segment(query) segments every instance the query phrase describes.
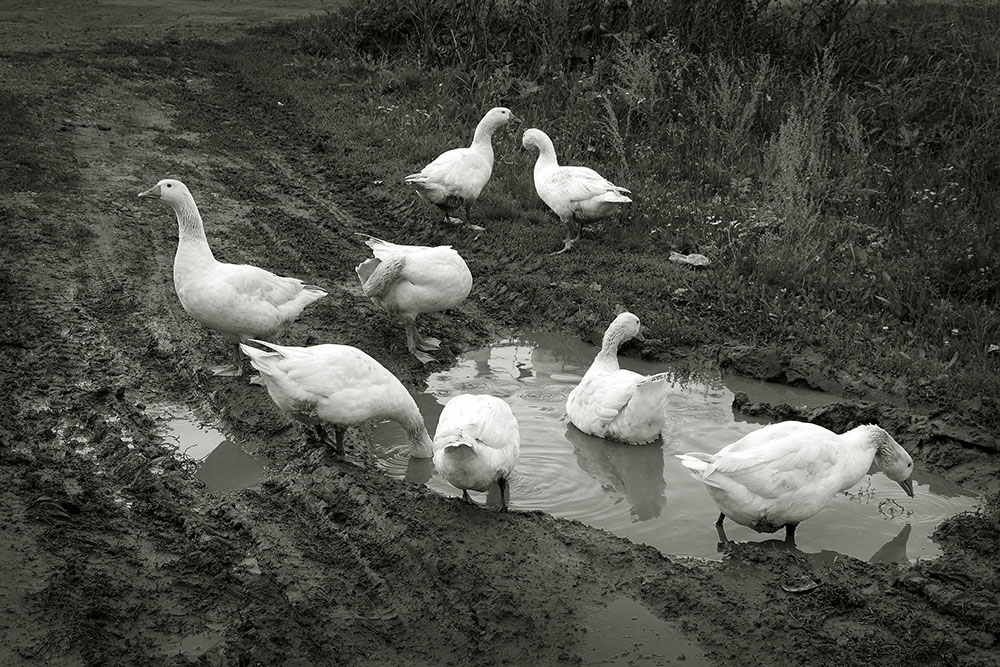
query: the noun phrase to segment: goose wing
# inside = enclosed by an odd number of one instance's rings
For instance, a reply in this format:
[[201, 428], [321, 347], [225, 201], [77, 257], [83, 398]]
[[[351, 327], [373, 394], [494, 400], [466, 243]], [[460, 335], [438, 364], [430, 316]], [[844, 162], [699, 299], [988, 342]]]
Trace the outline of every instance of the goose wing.
[[569, 166], [556, 169], [544, 183], [543, 187], [571, 202], [580, 202], [611, 193], [622, 195], [623, 202], [629, 200], [621, 193], [629, 193], [627, 189], [615, 185], [590, 168]]
[[227, 265], [223, 263], [220, 282], [227, 288], [238, 295], [269, 304], [277, 308], [294, 300], [306, 289], [320, 290], [320, 288], [309, 285], [298, 279], [279, 276], [264, 269], [250, 265]]
[[819, 493], [825, 494], [830, 481], [837, 479], [838, 451], [823, 440], [804, 440], [799, 433], [773, 434], [764, 441], [756, 432], [720, 451], [717, 455], [708, 457], [709, 464], [700, 475], [700, 479], [710, 486], [724, 487], [729, 483], [737, 484], [758, 497], [772, 499], [803, 489], [814, 488]]
[[574, 398], [576, 403], [574, 412], [585, 420], [596, 422], [601, 428], [607, 427], [619, 414], [635, 393], [637, 383], [643, 379], [642, 375], [623, 369], [585, 378], [573, 393], [577, 394]]
[[439, 192], [445, 195], [456, 195], [464, 197], [477, 196], [482, 187], [490, 177], [493, 166], [481, 156], [467, 148], [459, 148], [445, 152], [425, 167], [420, 173], [407, 176], [405, 180], [419, 189], [430, 192]]
[[342, 345], [318, 345], [307, 348], [282, 346], [262, 341], [252, 341], [273, 350], [272, 354], [251, 355], [253, 366], [262, 373], [280, 381], [285, 390], [293, 392], [292, 398], [313, 403], [338, 394], [338, 400], [348, 401], [353, 397], [376, 396], [391, 376], [385, 368], [374, 359], [353, 347]]

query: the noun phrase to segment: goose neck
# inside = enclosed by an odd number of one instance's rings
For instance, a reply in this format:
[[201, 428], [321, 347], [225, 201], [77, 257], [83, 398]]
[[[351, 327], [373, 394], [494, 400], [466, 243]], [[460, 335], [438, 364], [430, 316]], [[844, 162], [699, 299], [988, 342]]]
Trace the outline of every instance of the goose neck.
[[208, 248], [203, 222], [196, 204], [193, 199], [189, 197], [173, 205], [178, 225], [179, 241], [183, 244], [203, 244]]
[[498, 126], [491, 120], [485, 118], [479, 122], [476, 128], [472, 144], [473, 147], [488, 147], [492, 152], [492, 137]]
[[878, 449], [878, 444], [862, 426], [840, 435], [841, 439], [844, 445], [843, 459], [844, 463], [842, 468], [844, 473], [843, 488], [849, 488], [862, 479], [870, 470]]
[[422, 421], [418, 424], [406, 429], [410, 456], [418, 458], [430, 458], [433, 453], [433, 442]]

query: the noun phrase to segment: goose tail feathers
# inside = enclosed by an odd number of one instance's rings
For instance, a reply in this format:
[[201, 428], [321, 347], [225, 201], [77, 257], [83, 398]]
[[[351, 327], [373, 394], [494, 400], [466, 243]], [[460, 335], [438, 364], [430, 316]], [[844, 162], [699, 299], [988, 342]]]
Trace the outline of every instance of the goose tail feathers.
[[[251, 366], [263, 375], [273, 375], [273, 365], [282, 359], [284, 355], [272, 344], [258, 340], [251, 340], [251, 342], [268, 347], [272, 347], [275, 351], [263, 350], [240, 342], [239, 349], [250, 358]], [[259, 376], [258, 376], [251, 379], [251, 383], [256, 384], [263, 384]]]
[[690, 453], [675, 455], [680, 461], [682, 465], [688, 469], [692, 476], [702, 481], [714, 468], [712, 464], [715, 456], [698, 452], [692, 452]]
[[367, 259], [356, 267], [356, 273], [363, 288], [382, 261], [375, 257]]
[[633, 200], [621, 193], [627, 193], [630, 191], [621, 188], [614, 191], [610, 191], [600, 196], [599, 200], [611, 203], [629, 203]]
[[629, 404], [630, 408], [641, 411], [658, 411], [662, 412], [665, 408], [669, 393], [670, 387], [667, 381], [671, 377], [669, 373], [661, 373], [646, 377], [636, 383], [634, 392]]

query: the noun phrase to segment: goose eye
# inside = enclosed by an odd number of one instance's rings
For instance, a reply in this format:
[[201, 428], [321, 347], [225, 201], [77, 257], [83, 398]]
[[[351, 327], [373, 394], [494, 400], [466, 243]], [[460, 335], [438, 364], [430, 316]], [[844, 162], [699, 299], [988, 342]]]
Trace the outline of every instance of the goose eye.
[[171, 188], [172, 186], [172, 184], [167, 184], [166, 186], [167, 188]]

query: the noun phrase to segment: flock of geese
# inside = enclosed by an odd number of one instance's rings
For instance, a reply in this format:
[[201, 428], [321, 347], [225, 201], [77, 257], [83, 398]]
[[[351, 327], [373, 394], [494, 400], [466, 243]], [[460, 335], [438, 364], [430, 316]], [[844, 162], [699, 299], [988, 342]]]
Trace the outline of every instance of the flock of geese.
[[[201, 215], [189, 189], [179, 180], [164, 179], [138, 196], [162, 200], [174, 210], [178, 225], [178, 244], [174, 262], [174, 287], [186, 313], [233, 343], [233, 363], [211, 369], [218, 375], [237, 376], [242, 373], [242, 353], [259, 374], [250, 381], [265, 386], [273, 402], [292, 418], [315, 429], [316, 435], [343, 459], [345, 429], [376, 418], [396, 421], [407, 432], [410, 457], [432, 458], [437, 471], [472, 504], [468, 490], [485, 491], [495, 482], [501, 490], [501, 511], [508, 509], [509, 479], [519, 459], [520, 440], [517, 420], [506, 402], [494, 396], [465, 394], [452, 398], [443, 409], [433, 439], [409, 390], [386, 368], [359, 348], [335, 343], [298, 347], [266, 342], [314, 302], [328, 294], [321, 288], [253, 266], [218, 262], [208, 244]], [[765, 426], [713, 454], [694, 452], [676, 457], [703, 484], [721, 511], [717, 525], [726, 517], [764, 533], [785, 527], [787, 540], [793, 539], [796, 525], [820, 511], [836, 494], [856, 484], [874, 464], [912, 496], [912, 458], [887, 432], [875, 425], [860, 426], [840, 435], [816, 425], [792, 421]], [[581, 432], [638, 447], [661, 437], [670, 389], [665, 374], [645, 376], [618, 367], [618, 347], [632, 338], [642, 339], [640, 319], [625, 311], [612, 320], [604, 335], [601, 350], [566, 402], [567, 417]], [[415, 325], [416, 315], [455, 308], [471, 292], [472, 276], [461, 256], [449, 246], [429, 247], [397, 244], [365, 236], [372, 255], [355, 269], [365, 295], [405, 325], [408, 351], [421, 362], [428, 363], [440, 340], [421, 336]], [[566, 225], [565, 253], [578, 241], [582, 224], [609, 216], [629, 200], [627, 192], [586, 167], [559, 166], [550, 137], [536, 128], [524, 131], [522, 146], [539, 150], [534, 170], [535, 191]], [[462, 207], [469, 225], [472, 206], [493, 172], [493, 132], [516, 118], [507, 108], [492, 108], [477, 125], [471, 146], [449, 150], [406, 180], [422, 199], [439, 207], [448, 221]], [[325, 427], [335, 429], [332, 443]]]

